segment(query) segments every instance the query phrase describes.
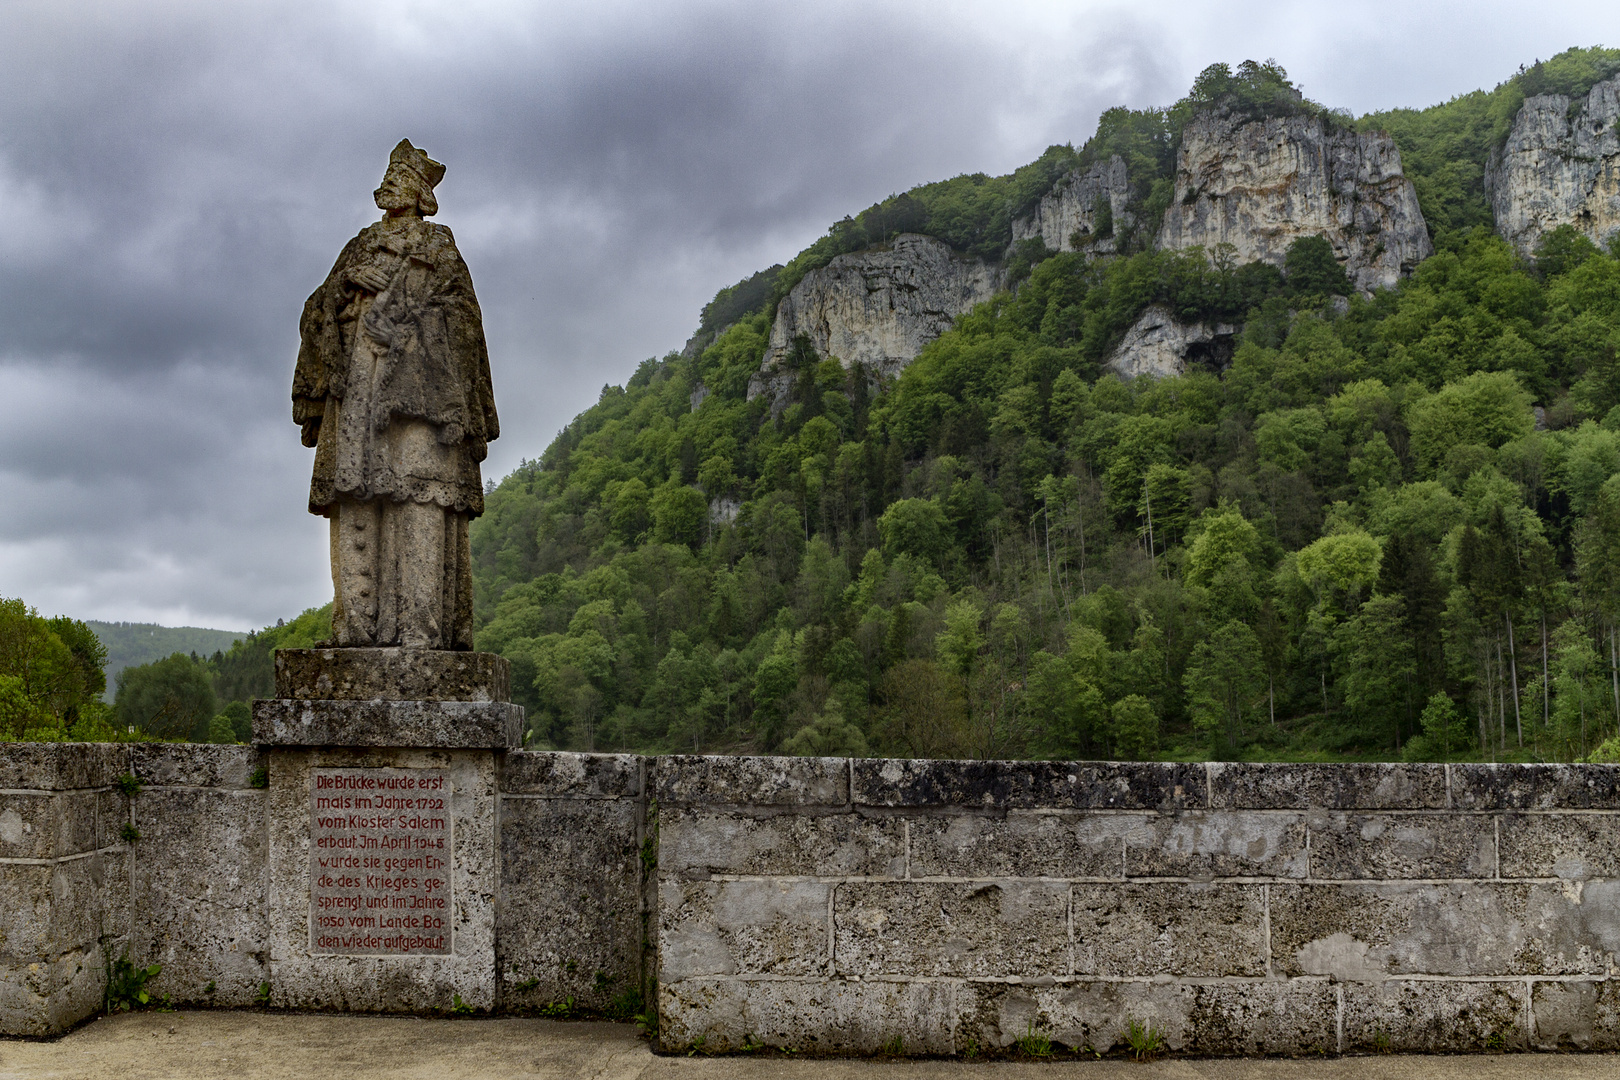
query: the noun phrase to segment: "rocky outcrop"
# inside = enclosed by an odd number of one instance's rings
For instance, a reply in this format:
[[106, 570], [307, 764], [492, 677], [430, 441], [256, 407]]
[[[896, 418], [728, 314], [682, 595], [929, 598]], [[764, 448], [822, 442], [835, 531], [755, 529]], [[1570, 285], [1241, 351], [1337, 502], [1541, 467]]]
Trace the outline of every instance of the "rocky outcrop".
[[769, 391], [773, 375], [792, 351], [794, 340], [802, 334], [821, 358], [838, 358], [847, 366], [859, 363], [886, 377], [896, 375], [931, 341], [950, 327], [957, 316], [992, 296], [1002, 284], [1001, 270], [979, 260], [962, 258], [943, 242], [927, 236], [906, 234], [883, 246], [839, 256], [824, 267], [807, 274], [779, 304], [762, 367], [749, 389], [750, 398]]
[[1183, 374], [1189, 363], [1205, 363], [1217, 368], [1224, 367], [1232, 355], [1235, 327], [1225, 324], [1209, 325], [1201, 323], [1184, 324], [1176, 321], [1167, 307], [1154, 305], [1145, 310], [1106, 362], [1105, 367], [1128, 380], [1144, 375], [1165, 378]]
[[1260, 260], [1281, 266], [1289, 244], [1299, 237], [1322, 235], [1329, 241], [1353, 284], [1359, 289], [1389, 288], [1433, 251], [1412, 183], [1403, 175], [1399, 152], [1388, 134], [1330, 127], [1317, 117], [1301, 115], [1242, 122], [1218, 111], [1195, 118], [1185, 129], [1178, 159], [1173, 201], [1159, 230], [1158, 245], [1170, 249], [1230, 244], [1237, 264]]
[[1048, 249], [1060, 252], [1083, 251], [1101, 254], [1115, 252], [1115, 234], [1129, 226], [1131, 217], [1128, 207], [1130, 193], [1126, 165], [1122, 158], [1116, 155], [1083, 169], [1076, 169], [1060, 180], [1041, 201], [1032, 215], [1013, 221], [1012, 229], [1013, 243], [1039, 237]]
[[1485, 183], [1498, 231], [1522, 253], [1530, 256], [1546, 233], [1568, 223], [1602, 246], [1620, 233], [1620, 75], [1595, 85], [1573, 111], [1571, 99], [1560, 94], [1529, 97], [1516, 115], [1505, 144], [1493, 154], [1487, 165]]

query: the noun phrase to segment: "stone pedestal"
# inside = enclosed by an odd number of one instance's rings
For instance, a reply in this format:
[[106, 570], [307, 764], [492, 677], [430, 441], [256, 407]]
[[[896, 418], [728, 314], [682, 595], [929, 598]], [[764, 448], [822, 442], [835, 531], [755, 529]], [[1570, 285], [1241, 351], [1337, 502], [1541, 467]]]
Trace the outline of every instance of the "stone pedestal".
[[431, 1011], [464, 1006], [487, 1010], [496, 1004], [496, 900], [500, 879], [497, 827], [500, 759], [521, 744], [522, 708], [509, 703], [509, 667], [503, 658], [489, 654], [400, 649], [280, 650], [276, 655], [277, 698], [254, 704], [254, 740], [266, 749], [269, 790], [269, 1002], [275, 1006], [360, 1011]]

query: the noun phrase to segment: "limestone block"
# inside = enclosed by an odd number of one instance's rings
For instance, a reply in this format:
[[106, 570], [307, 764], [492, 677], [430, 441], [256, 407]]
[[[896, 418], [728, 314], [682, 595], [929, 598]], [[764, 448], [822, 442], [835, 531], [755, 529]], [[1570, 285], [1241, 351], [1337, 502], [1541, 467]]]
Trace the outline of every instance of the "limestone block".
[[587, 754], [559, 752], [533, 752], [515, 751], [504, 756], [501, 779], [502, 794], [545, 796], [549, 798], [636, 798], [642, 794], [643, 758], [633, 755]]
[[1566, 764], [1508, 764], [1467, 763], [1450, 765], [1452, 805], [1460, 810], [1553, 810], [1566, 809], [1620, 810], [1620, 768], [1610, 765]]
[[1259, 977], [1267, 974], [1265, 951], [1265, 902], [1262, 885], [1229, 883], [1134, 882], [1123, 885], [1076, 884], [1073, 888], [1074, 973], [1115, 977], [1179, 976], [1184, 977]]
[[1506, 814], [1499, 817], [1501, 876], [1507, 878], [1530, 877], [1555, 877], [1571, 881], [1620, 877], [1620, 815], [1602, 814]]
[[550, 799], [503, 797], [500, 816], [501, 892], [495, 931], [500, 1002], [503, 1008], [533, 1007], [573, 997], [582, 1007], [605, 1008], [613, 998], [638, 986], [641, 979], [640, 806], [630, 799]]
[[1446, 809], [1447, 803], [1446, 766], [1427, 764], [1332, 764], [1210, 763], [1210, 806], [1217, 808], [1246, 809], [1306, 809], [1314, 807], [1333, 809]]
[[334, 746], [357, 747], [515, 748], [521, 744], [523, 713], [521, 706], [506, 703], [446, 701], [360, 700], [345, 701], [273, 699], [253, 703], [254, 743], [259, 745], [294, 747]]
[[1326, 879], [1374, 879], [1489, 878], [1496, 874], [1496, 831], [1493, 817], [1452, 813], [1382, 814], [1333, 813], [1319, 810], [1311, 815], [1311, 876]]
[[48, 743], [0, 742], [0, 789], [19, 789], [55, 791], [111, 786], [127, 769], [128, 752], [126, 745], [98, 743]]
[[98, 793], [92, 789], [60, 792], [25, 791], [0, 792], [0, 859], [51, 859], [59, 856], [83, 853], [97, 847], [97, 815]]
[[1576, 1049], [1586, 1051], [1614, 1051], [1620, 1048], [1620, 982], [1612, 979], [1602, 981], [1535, 982], [1531, 984], [1531, 1011], [1533, 1019], [1532, 1046], [1539, 1050]]
[[1171, 811], [1206, 803], [1204, 766], [1177, 763], [1035, 762], [899, 759], [857, 759], [854, 763], [854, 803], [862, 806], [947, 806], [958, 808], [1140, 809]]
[[275, 651], [276, 697], [285, 699], [394, 700], [510, 702], [510, 663], [502, 656], [490, 653], [408, 648], [349, 648], [281, 649]]
[[252, 746], [179, 743], [139, 743], [130, 746], [130, 771], [142, 785], [243, 789], [251, 787], [255, 773], [266, 762], [263, 753]]
[[684, 882], [666, 879], [660, 883], [658, 897], [659, 981], [671, 983], [702, 976], [746, 974], [795, 975], [830, 974], [828, 922], [830, 884], [800, 879], [751, 879], [726, 881]]
[[1525, 1048], [1526, 984], [1520, 981], [1494, 982], [1440, 982], [1424, 980], [1344, 985], [1344, 1049], [1349, 1052], [1406, 1052], [1427, 1053]]
[[911, 877], [995, 878], [1012, 876], [1035, 877], [1123, 879], [1126, 837], [1148, 826], [1149, 818], [1136, 814], [1017, 813], [1005, 815], [949, 814], [910, 817]]
[[1190, 810], [1178, 815], [1145, 819], [1125, 835], [1125, 871], [1128, 877], [1183, 877], [1199, 879], [1254, 876], [1296, 878], [1307, 877], [1307, 830], [1304, 815], [1293, 813], [1267, 813]]
[[1319, 1053], [1337, 1048], [1337, 997], [1334, 987], [1322, 981], [1297, 980], [1286, 982], [1250, 982], [1215, 984], [1180, 984], [1169, 982], [1071, 982], [1048, 985], [971, 984], [962, 990], [965, 997], [957, 1039], [959, 1051], [971, 1039], [981, 1047], [1006, 1048], [1033, 1031], [1073, 1049], [1088, 1047], [1099, 1053], [1127, 1049], [1126, 1028], [1131, 1021], [1154, 1028], [1171, 1052], [1210, 1055]]
[[954, 1051], [957, 986], [951, 982], [927, 980], [901, 981], [827, 979], [723, 978], [692, 979], [659, 985], [659, 1048], [679, 1052], [699, 1043], [708, 1052], [741, 1051], [746, 1041], [816, 1053], [868, 1054], [891, 1046], [897, 1037], [905, 1053], [944, 1055]]
[[849, 798], [849, 760], [842, 758], [752, 757], [673, 755], [654, 759], [650, 764], [652, 787], [660, 806], [723, 804], [810, 806], [847, 805]]
[[1402, 883], [1281, 884], [1270, 885], [1270, 915], [1273, 970], [1286, 975], [1328, 975], [1343, 981], [1377, 982], [1406, 975], [1469, 977], [1519, 975], [1587, 975], [1607, 971], [1608, 955], [1620, 947], [1620, 882], [1549, 884], [1486, 881], [1438, 884]]
[[133, 939], [130, 953], [137, 963], [162, 965], [151, 989], [184, 1004], [250, 1006], [268, 970], [268, 834], [265, 792], [249, 788], [217, 789], [148, 787], [134, 797], [133, 816], [142, 837], [137, 844], [132, 887]]
[[1061, 882], [1007, 880], [982, 883], [941, 882], [847, 883], [837, 886], [833, 903], [836, 966], [840, 975], [977, 976], [1055, 976], [1068, 974], [1070, 965], [1067, 920], [1069, 885]]
[[698, 879], [712, 874], [906, 877], [905, 824], [897, 818], [844, 813], [749, 813], [703, 808], [659, 809], [658, 860], [661, 874]]
[[[269, 919], [271, 1004], [277, 1007], [335, 1009], [362, 1012], [449, 1011], [456, 997], [477, 1010], [495, 1006], [495, 911], [500, 878], [496, 831], [496, 754], [488, 750], [395, 748], [366, 750], [331, 747], [304, 750], [275, 747], [270, 753], [268, 814], [270, 845]], [[449, 955], [319, 955], [311, 949], [311, 877], [312, 773], [316, 768], [444, 770], [450, 786], [451, 891]]]

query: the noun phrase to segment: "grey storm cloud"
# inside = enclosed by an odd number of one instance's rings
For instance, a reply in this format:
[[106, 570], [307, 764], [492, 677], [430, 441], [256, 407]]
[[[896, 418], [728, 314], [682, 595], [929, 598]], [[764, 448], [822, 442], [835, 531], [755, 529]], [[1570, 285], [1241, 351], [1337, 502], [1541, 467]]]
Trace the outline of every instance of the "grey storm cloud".
[[73, 5], [10, 3], [0, 47], [0, 543], [0, 595], [20, 595], [46, 612], [250, 628], [327, 600], [324, 523], [303, 513], [309, 458], [288, 418], [287, 395], [301, 306], [348, 238], [377, 214], [369, 199], [393, 143], [406, 136], [447, 164], [438, 220], [454, 228], [482, 299], [504, 432], [485, 469], [497, 479], [647, 356], [679, 347], [714, 290], [799, 250], [834, 220], [908, 186], [968, 171], [1007, 172], [1054, 142], [1084, 141], [1104, 107], [1169, 103], [1207, 62], [1276, 55], [1317, 99], [1359, 110], [1433, 102], [1498, 80], [1535, 55], [1616, 38], [1617, 17], [1605, 4], [1539, 5], [1529, 31], [1514, 5], [1373, 3], [1354, 10], [1295, 3], [1130, 5], [1077, 3], [511, 4], [346, 3]]

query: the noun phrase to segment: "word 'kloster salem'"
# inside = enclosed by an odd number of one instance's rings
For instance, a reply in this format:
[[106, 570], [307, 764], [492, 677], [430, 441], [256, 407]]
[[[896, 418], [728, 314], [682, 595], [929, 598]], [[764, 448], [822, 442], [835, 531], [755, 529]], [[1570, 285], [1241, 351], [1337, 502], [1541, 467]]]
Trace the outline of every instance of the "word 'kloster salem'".
[[310, 936], [312, 951], [322, 953], [401, 956], [443, 954], [451, 951], [449, 913], [452, 905], [450, 784], [443, 770], [357, 768], [316, 770], [312, 778], [310, 866], [311, 911]]

